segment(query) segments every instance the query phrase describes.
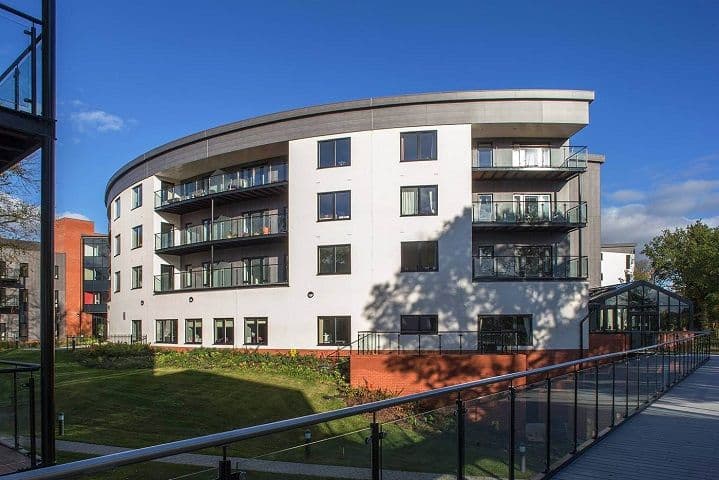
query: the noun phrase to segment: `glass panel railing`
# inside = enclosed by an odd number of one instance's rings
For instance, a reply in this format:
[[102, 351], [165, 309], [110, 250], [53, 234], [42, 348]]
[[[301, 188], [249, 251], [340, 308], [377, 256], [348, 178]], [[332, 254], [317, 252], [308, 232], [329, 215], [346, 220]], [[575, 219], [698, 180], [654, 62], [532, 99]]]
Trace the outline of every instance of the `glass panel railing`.
[[517, 448], [515, 454], [515, 468], [520, 478], [534, 477], [545, 470], [546, 448], [547, 437], [546, 432], [547, 391], [546, 382], [539, 382], [517, 391], [515, 405], [515, 419], [519, 419], [517, 434]]
[[586, 278], [588, 273], [588, 258], [564, 256], [555, 257], [549, 256], [482, 256], [473, 258], [473, 275], [474, 279], [489, 278], [504, 278], [577, 279]]
[[586, 223], [587, 219], [587, 202], [569, 201], [551, 201], [547, 199], [523, 199], [511, 201], [479, 201], [473, 202], [473, 223], [511, 224], [533, 224], [578, 225]]
[[[0, 43], [3, 47], [0, 51], [0, 92], [0, 106], [14, 110], [32, 113], [39, 113], [40, 108], [39, 93], [41, 89], [38, 80], [40, 76], [41, 51], [40, 32], [39, 26], [33, 27], [30, 21], [7, 12], [0, 15]], [[33, 105], [37, 108], [33, 112]], [[33, 59], [35, 67], [33, 70]], [[35, 54], [33, 58], [33, 49]]]
[[574, 374], [568, 374], [551, 379], [551, 408], [550, 431], [551, 444], [550, 459], [550, 464], [554, 464], [573, 452], [573, 433], [574, 425], [573, 421], [574, 405]]
[[510, 438], [510, 401], [507, 391], [465, 402], [466, 434], [465, 444], [466, 458], [465, 474], [470, 478], [490, 478], [505, 479], [509, 478], [509, 456], [507, 450]]
[[155, 208], [161, 207], [175, 203], [214, 194], [239, 190], [287, 181], [288, 164], [273, 164], [245, 169], [235, 172], [218, 174], [205, 178], [187, 182], [164, 189], [155, 192]]
[[581, 170], [586, 169], [588, 157], [588, 151], [586, 146], [565, 146], [553, 148], [545, 146], [518, 146], [511, 148], [491, 148], [485, 147], [474, 148], [472, 164], [472, 169], [536, 169], [549, 168], [575, 170]]
[[287, 283], [287, 271], [286, 264], [281, 264], [274, 262], [257, 263], [250, 263], [246, 265], [211, 269], [196, 269], [192, 271], [155, 275], [154, 280], [154, 292], [161, 293], [191, 289], [203, 289], [237, 287]]

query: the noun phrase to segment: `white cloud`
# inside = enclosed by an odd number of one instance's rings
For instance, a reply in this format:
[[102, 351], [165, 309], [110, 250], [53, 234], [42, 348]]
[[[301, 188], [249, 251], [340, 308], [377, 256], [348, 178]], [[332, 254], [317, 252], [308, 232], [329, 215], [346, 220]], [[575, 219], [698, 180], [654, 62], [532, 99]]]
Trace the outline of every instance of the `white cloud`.
[[82, 220], [90, 221], [91, 219], [85, 215], [78, 212], [66, 211], [56, 216], [58, 219], [63, 218], [68, 218]]
[[91, 110], [89, 111], [75, 112], [71, 114], [71, 118], [76, 128], [79, 132], [96, 131], [101, 133], [122, 130], [125, 126], [125, 121], [117, 115], [111, 114], [101, 110]]
[[647, 197], [645, 193], [637, 190], [627, 189], [622, 189], [608, 194], [608, 198], [617, 202], [633, 202], [637, 201], [642, 200]]

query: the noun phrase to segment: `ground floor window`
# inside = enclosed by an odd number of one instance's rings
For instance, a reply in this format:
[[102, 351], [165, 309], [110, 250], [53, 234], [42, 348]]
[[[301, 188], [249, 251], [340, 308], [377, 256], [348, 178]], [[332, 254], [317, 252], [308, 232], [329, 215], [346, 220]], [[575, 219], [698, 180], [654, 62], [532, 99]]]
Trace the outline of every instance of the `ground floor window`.
[[432, 315], [402, 315], [400, 321], [400, 329], [402, 334], [438, 334], [438, 315], [434, 314]]
[[7, 327], [6, 323], [0, 323], [0, 341], [7, 341]]
[[92, 333], [95, 338], [104, 339], [107, 335], [107, 320], [105, 315], [92, 315]]
[[177, 319], [162, 319], [160, 320], [156, 320], [156, 343], [160, 343], [177, 344]]
[[531, 346], [533, 342], [532, 325], [532, 315], [480, 315], [478, 321], [480, 341], [486, 341], [492, 343], [498, 343], [523, 346]]
[[131, 343], [135, 343], [140, 341], [142, 337], [142, 320], [131, 320]]
[[186, 319], [186, 324], [185, 343], [190, 344], [202, 344], [202, 319]]
[[318, 345], [346, 345], [350, 343], [350, 337], [351, 333], [350, 326], [350, 316], [323, 316], [318, 318]]
[[214, 343], [218, 345], [230, 345], [234, 344], [234, 319], [230, 318], [216, 318], [214, 321], [215, 339]]
[[244, 343], [247, 345], [267, 345], [267, 340], [268, 336], [267, 327], [268, 321], [266, 317], [248, 317], [244, 319]]

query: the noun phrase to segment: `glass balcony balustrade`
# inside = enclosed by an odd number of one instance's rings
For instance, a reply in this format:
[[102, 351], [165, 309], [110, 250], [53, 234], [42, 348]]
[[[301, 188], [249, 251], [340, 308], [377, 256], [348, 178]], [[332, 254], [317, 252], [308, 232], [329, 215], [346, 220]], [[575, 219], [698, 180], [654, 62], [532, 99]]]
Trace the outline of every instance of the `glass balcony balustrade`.
[[588, 277], [588, 256], [528, 256], [516, 255], [514, 256], [473, 256], [473, 278], [478, 279], [554, 279], [583, 279]]
[[287, 213], [268, 213], [262, 212], [248, 214], [242, 216], [189, 227], [156, 234], [155, 239], [155, 249], [159, 250], [205, 243], [210, 242], [230, 241], [234, 239], [239, 239], [287, 233]]
[[541, 195], [531, 196], [525, 196], [521, 199], [502, 201], [492, 200], [490, 195], [479, 195], [480, 199], [473, 202], [473, 223], [477, 224], [510, 225], [534, 225], [581, 226], [587, 222], [587, 202], [569, 201], [551, 201], [548, 195], [545, 197]]
[[230, 192], [288, 181], [288, 164], [273, 164], [244, 169], [236, 172], [219, 174], [204, 178], [195, 180], [159, 190], [155, 192], [155, 208], [159, 208], [179, 202], [208, 196], [225, 192]]
[[276, 284], [282, 284], [287, 282], [287, 273], [286, 262], [282, 264], [265, 258], [246, 260], [237, 265], [226, 267], [211, 268], [207, 267], [193, 269], [189, 271], [159, 274], [154, 276], [154, 293], [165, 293], [174, 291], [204, 289], [240, 287], [258, 286]]
[[495, 148], [489, 145], [484, 146], [480, 144], [474, 149], [472, 166], [474, 170], [493, 169], [560, 169], [583, 170], [587, 168], [588, 151], [586, 146], [563, 146], [558, 148], [545, 146], [516, 146], [512, 148]]

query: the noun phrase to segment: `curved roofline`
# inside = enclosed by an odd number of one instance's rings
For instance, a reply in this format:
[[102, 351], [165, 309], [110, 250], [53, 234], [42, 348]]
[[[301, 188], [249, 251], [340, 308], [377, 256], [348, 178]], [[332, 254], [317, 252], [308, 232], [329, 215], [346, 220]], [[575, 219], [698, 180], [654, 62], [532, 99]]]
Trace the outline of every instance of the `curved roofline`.
[[290, 120], [319, 115], [359, 110], [432, 103], [482, 101], [513, 100], [567, 100], [592, 102], [595, 97], [594, 91], [587, 90], [539, 89], [506, 89], [504, 90], [479, 90], [410, 94], [395, 96], [378, 97], [316, 105], [262, 115], [222, 125], [188, 135], [166, 143], [146, 152], [124, 165], [114, 173], [107, 183], [105, 194], [105, 202], [107, 206], [109, 193], [114, 183], [130, 170], [160, 155], [200, 141], [239, 130]]

